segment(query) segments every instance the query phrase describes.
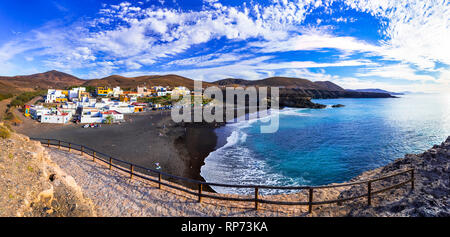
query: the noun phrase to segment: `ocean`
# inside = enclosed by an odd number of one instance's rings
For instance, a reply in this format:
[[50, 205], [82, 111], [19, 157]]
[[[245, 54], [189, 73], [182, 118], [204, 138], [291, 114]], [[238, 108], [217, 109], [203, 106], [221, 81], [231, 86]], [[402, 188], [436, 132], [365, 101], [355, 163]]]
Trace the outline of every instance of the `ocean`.
[[[309, 109], [287, 108], [279, 111], [280, 126], [276, 133], [268, 134], [260, 134], [260, 126], [265, 123], [259, 119], [253, 119], [236, 123], [231, 123], [215, 130], [219, 138], [217, 150], [210, 153], [201, 169], [201, 176], [208, 182], [232, 184], [254, 184], [283, 186], [302, 185], [322, 185], [347, 181], [365, 171], [380, 167], [398, 158], [403, 158], [406, 153], [420, 153], [430, 148], [434, 144], [441, 144], [450, 134], [450, 95], [430, 95], [404, 95], [399, 98], [357, 99], [318, 99], [313, 102], [329, 105], [324, 109]], [[227, 188], [211, 186], [218, 193], [249, 193], [253, 190]], [[262, 194], [272, 194], [289, 191], [270, 191], [264, 190]], [[343, 108], [330, 108], [335, 104], [344, 104]]]

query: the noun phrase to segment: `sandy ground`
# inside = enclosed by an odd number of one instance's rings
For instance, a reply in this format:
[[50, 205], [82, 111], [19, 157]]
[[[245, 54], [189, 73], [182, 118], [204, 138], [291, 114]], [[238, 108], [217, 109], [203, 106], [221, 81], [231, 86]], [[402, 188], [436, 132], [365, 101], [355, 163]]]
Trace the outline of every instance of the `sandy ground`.
[[202, 180], [200, 173], [200, 168], [203, 164], [204, 158], [215, 148], [217, 137], [213, 130], [209, 128], [186, 128], [178, 126], [171, 121], [170, 111], [151, 111], [140, 114], [135, 114], [126, 116], [126, 122], [119, 124], [107, 125], [103, 125], [99, 128], [81, 128], [81, 125], [73, 124], [60, 125], [52, 124], [41, 124], [33, 120], [27, 118], [22, 125], [14, 128], [17, 132], [22, 133], [30, 137], [48, 138], [52, 138], [79, 144], [89, 147], [119, 159], [134, 163], [149, 168], [156, 168], [155, 163], [158, 162], [164, 171], [171, 174], [195, 179]]
[[[367, 206], [367, 198], [361, 198], [345, 202], [341, 204], [327, 204], [314, 206], [311, 215], [307, 211], [307, 206], [292, 205], [294, 206], [266, 204], [259, 204], [258, 210], [254, 210], [254, 202], [223, 201], [204, 197], [200, 204], [196, 196], [171, 188], [163, 186], [159, 190], [156, 183], [133, 176], [131, 180], [129, 174], [115, 169], [109, 170], [107, 165], [99, 162], [93, 162], [92, 157], [86, 155], [80, 156], [78, 151], [70, 153], [66, 149], [46, 148], [52, 160], [72, 177], [82, 189], [83, 194], [95, 204], [97, 216], [232, 216], [290, 216], [322, 216], [326, 217], [341, 216], [448, 216], [448, 174], [442, 180], [432, 185], [427, 184], [429, 179], [423, 175], [429, 175], [431, 170], [436, 170], [435, 163], [427, 161], [422, 158], [417, 158], [415, 166], [417, 170], [416, 188], [412, 190], [411, 185], [405, 185], [397, 189], [377, 194], [372, 197], [372, 206]], [[326, 189], [315, 189], [314, 194], [314, 201], [320, 201], [333, 200], [350, 196], [354, 197], [367, 191], [364, 184], [352, 186]], [[412, 164], [405, 158], [375, 170], [366, 172], [351, 181], [357, 181], [366, 180], [384, 176], [400, 169], [409, 168]], [[274, 195], [259, 195], [260, 199], [276, 201], [304, 201], [308, 200], [307, 190], [298, 193]], [[397, 176], [392, 179], [377, 182], [373, 187], [375, 191], [390, 186], [408, 178]], [[252, 195], [213, 194], [203, 190], [204, 194], [214, 195], [237, 198], [253, 198]], [[441, 164], [448, 168], [448, 160], [449, 154], [441, 150], [440, 154]], [[450, 148], [450, 136], [445, 145]], [[433, 171], [432, 180], [437, 175]]]
[[157, 185], [148, 181], [137, 178], [130, 179], [129, 175], [114, 169], [110, 171], [107, 166], [94, 161], [87, 155], [82, 156], [55, 148], [46, 148], [53, 162], [57, 163], [59, 167], [72, 176], [80, 187], [87, 198], [91, 199], [96, 207], [96, 212], [98, 216], [144, 216], [148, 217], [155, 216], [207, 216], [211, 217], [218, 216], [292, 216], [296, 215], [303, 216], [307, 215], [305, 207], [290, 207], [270, 205], [261, 205], [259, 210], [254, 210], [253, 202], [245, 202], [223, 201], [204, 198], [200, 204], [197, 197], [180, 191], [163, 186], [160, 190]]

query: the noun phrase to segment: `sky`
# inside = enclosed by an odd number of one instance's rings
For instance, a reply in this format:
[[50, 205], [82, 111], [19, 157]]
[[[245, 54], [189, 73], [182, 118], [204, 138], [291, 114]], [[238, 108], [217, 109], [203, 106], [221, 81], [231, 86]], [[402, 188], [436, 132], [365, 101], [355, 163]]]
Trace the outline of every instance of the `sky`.
[[32, 74], [52, 70], [59, 70], [84, 79], [100, 78], [115, 74], [129, 76], [176, 74], [198, 80], [211, 81], [227, 78], [239, 78], [253, 80], [276, 76], [298, 77], [318, 81], [329, 80], [347, 89], [378, 88], [397, 91], [450, 92], [450, 4], [448, 0], [378, 0], [374, 1], [358, 0], [266, 0], [262, 1], [216, 0], [76, 0], [15, 0], [0, 2], [0, 75], [7, 76]]

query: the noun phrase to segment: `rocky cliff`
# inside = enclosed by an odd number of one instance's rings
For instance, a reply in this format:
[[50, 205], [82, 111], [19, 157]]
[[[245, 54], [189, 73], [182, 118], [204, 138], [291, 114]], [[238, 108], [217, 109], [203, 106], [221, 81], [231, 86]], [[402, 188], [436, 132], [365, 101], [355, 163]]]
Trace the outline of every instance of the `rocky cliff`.
[[[430, 149], [421, 154], [408, 154], [403, 158], [398, 159], [387, 165], [374, 170], [368, 171], [353, 179], [350, 182], [369, 180], [380, 177], [384, 177], [399, 171], [414, 168], [415, 174], [415, 186], [413, 190], [410, 183], [396, 189], [374, 195], [371, 206], [368, 206], [366, 198], [356, 201], [347, 202], [340, 205], [335, 205], [319, 207], [315, 215], [320, 216], [386, 216], [415, 217], [450, 217], [450, 136], [442, 144], [434, 146]], [[372, 190], [379, 190], [402, 182], [408, 179], [410, 174], [406, 174], [373, 183]], [[348, 189], [344, 189], [339, 193], [338, 197], [343, 198], [356, 196], [367, 192], [367, 185], [357, 185]], [[329, 196], [332, 191], [324, 191], [323, 196]]]
[[[96, 215], [92, 202], [83, 196], [81, 189], [76, 183], [72, 177], [68, 175], [53, 162], [50, 159], [46, 151], [39, 142], [32, 141], [26, 136], [11, 132], [0, 138], [0, 216], [23, 216], [27, 217], [38, 216], [94, 216]], [[1, 129], [5, 129], [0, 123]]]

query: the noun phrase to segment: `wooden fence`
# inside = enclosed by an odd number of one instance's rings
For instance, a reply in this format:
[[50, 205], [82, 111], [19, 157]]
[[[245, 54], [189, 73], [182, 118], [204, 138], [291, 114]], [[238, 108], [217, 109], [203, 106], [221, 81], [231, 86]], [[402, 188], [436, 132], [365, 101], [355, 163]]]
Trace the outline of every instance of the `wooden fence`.
[[[314, 205], [319, 205], [336, 203], [340, 203], [360, 198], [367, 197], [367, 204], [371, 206], [372, 197], [376, 194], [400, 187], [411, 182], [411, 189], [414, 189], [414, 170], [413, 168], [394, 173], [390, 175], [370, 180], [332, 185], [318, 186], [279, 186], [257, 185], [237, 185], [207, 182], [181, 177], [166, 173], [162, 171], [148, 168], [115, 158], [108, 155], [85, 146], [55, 139], [33, 138], [30, 139], [39, 141], [44, 145], [49, 147], [51, 146], [60, 148], [63, 147], [68, 148], [68, 151], [75, 150], [80, 152], [80, 155], [86, 154], [92, 157], [93, 162], [98, 161], [105, 163], [110, 169], [115, 168], [129, 174], [131, 179], [135, 176], [158, 184], [159, 189], [163, 185], [198, 197], [198, 202], [202, 202], [202, 198], [209, 198], [223, 200], [250, 202], [254, 202], [254, 208], [258, 209], [258, 203], [281, 205], [307, 205], [310, 214]], [[335, 188], [356, 185], [366, 185], [368, 191], [356, 196], [336, 199], [323, 201], [314, 201], [314, 190], [322, 189]], [[277, 201], [262, 199], [258, 193], [263, 189], [292, 190], [308, 190], [308, 200], [295, 202], [287, 201]], [[238, 197], [230, 197], [208, 194], [202, 192], [206, 185], [213, 186], [225, 187], [243, 189], [250, 189], [254, 190], [254, 198]], [[409, 178], [401, 182], [388, 187], [377, 190], [373, 190], [373, 183], [404, 174], [406, 174]], [[187, 182], [198, 186], [197, 190], [181, 187], [168, 182], [164, 182], [165, 178]], [[154, 178], [144, 175], [144, 173], [151, 174]]]

